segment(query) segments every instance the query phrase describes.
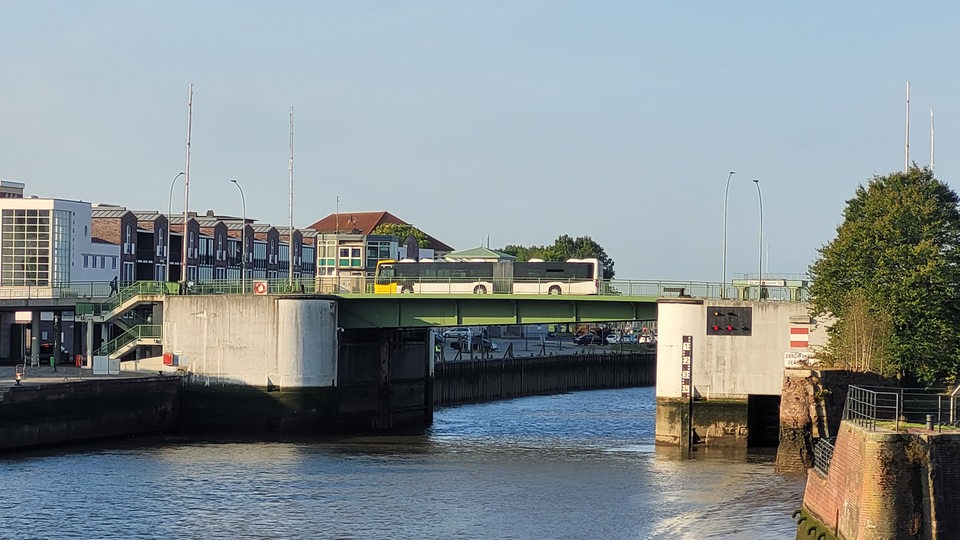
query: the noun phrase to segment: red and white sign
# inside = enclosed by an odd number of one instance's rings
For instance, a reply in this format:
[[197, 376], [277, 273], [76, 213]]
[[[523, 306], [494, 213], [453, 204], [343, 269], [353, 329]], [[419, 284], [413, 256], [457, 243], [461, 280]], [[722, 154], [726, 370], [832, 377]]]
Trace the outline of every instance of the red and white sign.
[[257, 295], [266, 295], [268, 290], [268, 281], [261, 281], [257, 280], [259, 281], [254, 281], [253, 286], [253, 292]]
[[804, 326], [802, 327], [799, 326], [790, 328], [790, 348], [807, 348], [809, 344], [809, 327]]

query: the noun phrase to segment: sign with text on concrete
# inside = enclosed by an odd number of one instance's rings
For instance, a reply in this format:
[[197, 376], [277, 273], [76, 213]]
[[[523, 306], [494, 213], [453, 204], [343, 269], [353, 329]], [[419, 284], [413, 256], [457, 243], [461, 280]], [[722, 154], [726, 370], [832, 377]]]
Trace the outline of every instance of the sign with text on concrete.
[[692, 366], [693, 352], [692, 350], [693, 336], [682, 336], [681, 361], [681, 396], [688, 399], [692, 394]]
[[784, 367], [807, 367], [819, 365], [819, 360], [815, 358], [813, 352], [799, 351], [789, 351], [784, 353]]

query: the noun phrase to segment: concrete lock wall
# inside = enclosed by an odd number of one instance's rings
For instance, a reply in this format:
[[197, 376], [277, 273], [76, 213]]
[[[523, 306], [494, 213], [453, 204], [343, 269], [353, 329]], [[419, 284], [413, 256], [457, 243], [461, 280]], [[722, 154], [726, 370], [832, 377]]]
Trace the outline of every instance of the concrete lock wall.
[[164, 303], [164, 326], [163, 349], [176, 355], [178, 366], [190, 375], [189, 380], [202, 384], [231, 384], [267, 388], [329, 387], [336, 385], [337, 361], [337, 312], [335, 301], [322, 299], [289, 299], [267, 296], [185, 296], [168, 296]]
[[180, 381], [174, 377], [154, 377], [135, 379], [93, 379], [9, 387], [0, 397], [0, 451], [11, 449], [105, 437], [166, 431], [176, 428], [180, 415]]
[[297, 300], [281, 298], [277, 300], [277, 351], [279, 383], [282, 388], [336, 386], [337, 330], [335, 302], [328, 300]]
[[[674, 298], [659, 300], [658, 306], [657, 389], [658, 409], [656, 427], [656, 440], [661, 443], [680, 444], [691, 426], [695, 428], [701, 442], [723, 444], [746, 444], [750, 419], [747, 410], [762, 410], [767, 406], [757, 397], [768, 396], [775, 401], [782, 388], [785, 364], [808, 358], [812, 348], [826, 343], [826, 324], [809, 318], [809, 304], [768, 301], [762, 302]], [[750, 322], [741, 326], [749, 328], [749, 335], [732, 334], [708, 335], [711, 308], [750, 309]], [[692, 389], [694, 402], [691, 406], [681, 393], [682, 345], [684, 336], [692, 336]], [[804, 328], [804, 346], [797, 346], [798, 339], [790, 328]]]

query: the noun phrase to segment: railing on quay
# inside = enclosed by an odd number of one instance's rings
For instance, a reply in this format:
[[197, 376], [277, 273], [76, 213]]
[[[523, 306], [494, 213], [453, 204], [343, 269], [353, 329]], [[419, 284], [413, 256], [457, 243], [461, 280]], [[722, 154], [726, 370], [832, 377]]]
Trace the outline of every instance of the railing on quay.
[[935, 425], [941, 430], [943, 425], [958, 425], [957, 403], [955, 395], [946, 393], [944, 388], [906, 388], [849, 386], [844, 408], [843, 419], [853, 422], [871, 431], [876, 431], [878, 423], [892, 423], [893, 431], [899, 431], [902, 424], [922, 424], [929, 428]]
[[835, 443], [836, 438], [820, 438], [813, 447], [814, 455], [814, 468], [824, 477], [828, 476], [831, 461], [833, 456]]

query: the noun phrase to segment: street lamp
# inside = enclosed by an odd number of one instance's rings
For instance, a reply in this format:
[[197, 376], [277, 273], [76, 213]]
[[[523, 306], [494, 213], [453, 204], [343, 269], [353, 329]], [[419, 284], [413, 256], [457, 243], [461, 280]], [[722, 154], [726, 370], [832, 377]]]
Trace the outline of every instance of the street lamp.
[[762, 254], [763, 250], [762, 248], [763, 244], [762, 240], [763, 230], [763, 217], [762, 196], [758, 178], [753, 180], [756, 185], [758, 194], [759, 208], [759, 234], [758, 265], [758, 283], [759, 287], [758, 291], [759, 298], [763, 299], [762, 270]]
[[230, 179], [230, 182], [234, 183], [240, 192], [242, 205], [242, 219], [241, 236], [242, 240], [241, 245], [241, 294], [245, 292], [245, 281], [246, 245], [246, 235], [245, 233], [246, 221], [245, 200], [243, 190], [237, 179]]
[[[171, 252], [170, 247], [171, 233], [170, 220], [172, 209], [172, 196], [175, 183], [179, 178], [185, 174], [185, 173], [181, 171], [175, 176], [171, 182], [168, 200], [167, 227], [165, 250], [166, 250], [164, 254], [166, 262], [165, 269], [165, 281], [170, 281], [170, 254]], [[185, 236], [186, 227], [184, 227], [184, 234]]]
[[722, 253], [723, 277], [721, 285], [721, 298], [725, 298], [726, 282], [726, 265], [727, 243], [727, 204], [730, 181], [735, 172], [736, 171], [730, 171], [726, 183], [724, 200], [723, 219], [723, 236]]

